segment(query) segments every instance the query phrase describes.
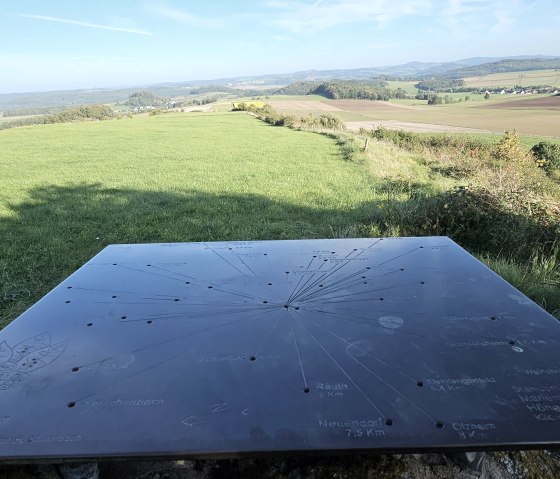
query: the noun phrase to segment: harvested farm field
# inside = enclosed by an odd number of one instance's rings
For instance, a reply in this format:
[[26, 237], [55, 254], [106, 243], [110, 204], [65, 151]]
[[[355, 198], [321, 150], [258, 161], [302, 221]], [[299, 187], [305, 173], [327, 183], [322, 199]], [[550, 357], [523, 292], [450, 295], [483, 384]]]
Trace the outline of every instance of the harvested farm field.
[[275, 109], [281, 111], [309, 111], [310, 109], [314, 111], [340, 111], [343, 109], [338, 107], [331, 102], [316, 101], [310, 102], [311, 101], [287, 100], [282, 100], [278, 101], [269, 101], [268, 103]]
[[560, 95], [555, 95], [555, 96], [532, 98], [516, 99], [504, 102], [498, 102], [480, 106], [479, 108], [504, 109], [537, 109], [556, 110], [560, 110]]
[[485, 130], [447, 125], [443, 125], [426, 123], [407, 122], [394, 120], [385, 120], [381, 121], [354, 121], [346, 122], [347, 128], [352, 131], [358, 131], [362, 128], [368, 130], [374, 129], [380, 126], [387, 129], [421, 133], [435, 132], [436, 133], [492, 133], [488, 130]]
[[415, 107], [400, 104], [392, 103], [385, 101], [357, 100], [345, 99], [347, 100], [328, 100], [323, 102], [332, 105], [341, 110], [357, 112], [369, 112], [393, 110], [416, 109]]

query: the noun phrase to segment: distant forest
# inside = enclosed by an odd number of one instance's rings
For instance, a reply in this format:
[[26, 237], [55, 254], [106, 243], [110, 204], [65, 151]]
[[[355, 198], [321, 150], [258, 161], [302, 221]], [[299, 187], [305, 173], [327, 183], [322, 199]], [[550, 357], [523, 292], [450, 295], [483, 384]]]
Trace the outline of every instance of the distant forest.
[[504, 73], [511, 72], [530, 71], [548, 69], [560, 69], [560, 58], [554, 59], [535, 59], [513, 60], [502, 60], [490, 63], [457, 69], [443, 73], [440, 77], [454, 79], [487, 75], [495, 73]]
[[352, 80], [335, 80], [323, 82], [297, 82], [275, 91], [271, 94], [296, 95], [303, 95], [314, 94], [322, 96], [329, 99], [351, 99], [374, 100], [382, 100], [387, 101], [394, 98], [406, 98], [406, 92], [400, 88], [396, 89], [390, 89], [384, 80], [373, 79], [368, 81]]

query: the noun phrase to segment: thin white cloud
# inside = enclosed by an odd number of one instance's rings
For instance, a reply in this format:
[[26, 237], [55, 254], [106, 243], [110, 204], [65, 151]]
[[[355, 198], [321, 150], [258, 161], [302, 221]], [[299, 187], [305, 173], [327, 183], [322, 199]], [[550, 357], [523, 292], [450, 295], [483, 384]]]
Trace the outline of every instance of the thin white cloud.
[[20, 17], [34, 19], [44, 21], [62, 23], [85, 27], [90, 28], [106, 30], [123, 32], [136, 34], [143, 35], [153, 35], [152, 33], [145, 31], [135, 29], [118, 27], [114, 26], [98, 24], [63, 18], [48, 16], [27, 14], [15, 13], [11, 15]]
[[456, 34], [471, 34], [474, 29], [487, 30], [490, 26], [490, 32], [495, 33], [504, 33], [513, 30], [518, 18], [520, 18], [536, 6], [536, 3], [527, 3], [522, 0], [448, 0], [446, 5], [442, 12], [442, 17], [445, 21], [449, 21], [452, 28]]
[[392, 22], [409, 17], [423, 17], [441, 20], [443, 27], [447, 26], [454, 36], [463, 36], [463, 33], [479, 29], [488, 30], [495, 33], [511, 31], [521, 16], [536, 6], [535, 2], [529, 3], [525, 0], [314, 0], [265, 0], [262, 5], [270, 10], [265, 22], [286, 32], [309, 34], [343, 25], [360, 24], [369, 23], [379, 28], [383, 27]]
[[152, 6], [148, 7], [149, 11], [162, 17], [170, 19], [193, 28], [222, 28], [227, 25], [223, 19], [215, 18], [206, 18], [195, 15], [185, 11], [159, 6]]
[[342, 25], [372, 22], [380, 26], [397, 18], [412, 15], [427, 15], [431, 10], [432, 0], [322, 0], [312, 3], [295, 0], [269, 0], [264, 5], [275, 10], [272, 14], [268, 23], [283, 30], [298, 33], [312, 33]]

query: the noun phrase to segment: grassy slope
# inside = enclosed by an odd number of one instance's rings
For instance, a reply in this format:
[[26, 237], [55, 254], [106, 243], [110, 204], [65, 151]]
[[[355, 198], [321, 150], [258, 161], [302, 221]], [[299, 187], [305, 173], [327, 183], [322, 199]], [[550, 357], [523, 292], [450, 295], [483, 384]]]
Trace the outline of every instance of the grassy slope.
[[106, 245], [112, 243], [327, 237], [357, 235], [356, 226], [367, 216], [368, 204], [372, 199], [367, 173], [354, 163], [341, 161], [339, 149], [334, 141], [324, 136], [269, 126], [243, 113], [210, 115], [209, 114], [168, 115], [91, 123], [61, 124], [14, 129], [0, 132], [0, 245], [0, 317], [4, 325]]

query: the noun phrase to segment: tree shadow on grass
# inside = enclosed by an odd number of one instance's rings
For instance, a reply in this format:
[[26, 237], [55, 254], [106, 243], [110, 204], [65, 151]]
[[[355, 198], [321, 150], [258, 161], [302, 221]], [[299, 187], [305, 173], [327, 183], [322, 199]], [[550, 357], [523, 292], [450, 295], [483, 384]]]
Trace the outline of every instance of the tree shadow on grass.
[[359, 226], [366, 221], [372, 205], [365, 204], [353, 210], [323, 208], [315, 202], [304, 206], [277, 201], [267, 197], [253, 194], [214, 194], [198, 191], [167, 192], [143, 190], [106, 188], [99, 184], [84, 184], [68, 186], [47, 186], [31, 190], [25, 203], [10, 206], [14, 216], [0, 219], [0, 326], [4, 326], [108, 244], [123, 243], [176, 242], [313, 238], [360, 236]]
[[528, 262], [535, 251], [553, 255], [554, 242], [560, 230], [557, 223], [548, 223], [539, 217], [532, 218], [506, 210], [479, 191], [455, 192], [436, 192], [425, 185], [392, 180], [376, 184], [379, 200], [361, 203], [354, 208], [333, 209], [313, 203], [306, 205], [296, 205], [253, 194], [214, 194], [198, 191], [167, 192], [143, 190], [105, 188], [98, 184], [42, 187], [32, 190], [24, 203], [10, 206], [14, 215], [0, 220], [0, 328], [7, 324], [108, 244], [124, 243], [175, 242], [323, 238], [370, 236], [415, 236], [448, 235], [468, 250], [479, 254], [511, 258], [519, 262]]

